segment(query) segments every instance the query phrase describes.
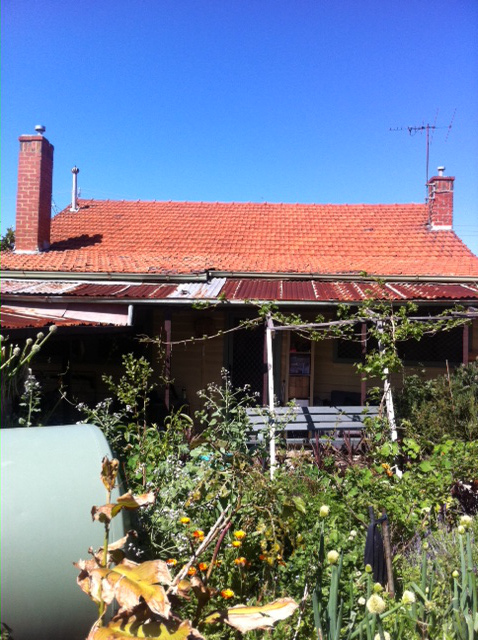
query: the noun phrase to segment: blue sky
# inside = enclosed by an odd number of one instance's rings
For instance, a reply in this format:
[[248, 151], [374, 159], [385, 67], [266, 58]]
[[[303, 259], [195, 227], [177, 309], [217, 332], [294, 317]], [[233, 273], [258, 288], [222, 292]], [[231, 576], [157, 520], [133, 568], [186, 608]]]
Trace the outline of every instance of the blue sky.
[[19, 134], [33, 133], [35, 124], [45, 124], [47, 137], [55, 146], [53, 201], [58, 211], [70, 202], [72, 167], [77, 164], [82, 198], [343, 203], [421, 202], [425, 198], [425, 133], [408, 134], [407, 126], [436, 125], [430, 148], [430, 176], [443, 164], [448, 175], [455, 175], [455, 229], [462, 239], [478, 254], [478, 2], [474, 0], [360, 0], [65, 0], [2, 0], [2, 115], [1, 230], [14, 225]]

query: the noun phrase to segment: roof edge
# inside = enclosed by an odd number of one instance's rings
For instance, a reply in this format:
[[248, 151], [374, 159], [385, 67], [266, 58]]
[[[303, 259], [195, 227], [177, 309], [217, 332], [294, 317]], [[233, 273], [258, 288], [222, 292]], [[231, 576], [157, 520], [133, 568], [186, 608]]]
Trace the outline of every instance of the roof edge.
[[320, 281], [369, 282], [381, 281], [388, 282], [470, 283], [474, 284], [478, 283], [478, 276], [412, 275], [352, 273], [335, 273], [331, 274], [286, 272], [236, 272], [209, 270], [199, 273], [165, 274], [154, 273], [94, 272], [27, 271], [21, 270], [16, 271], [0, 270], [0, 279], [23, 280], [81, 281], [88, 282], [92, 281], [134, 283], [140, 282], [145, 283], [151, 282], [155, 283], [198, 282], [207, 282], [213, 278], [244, 279], [283, 280]]

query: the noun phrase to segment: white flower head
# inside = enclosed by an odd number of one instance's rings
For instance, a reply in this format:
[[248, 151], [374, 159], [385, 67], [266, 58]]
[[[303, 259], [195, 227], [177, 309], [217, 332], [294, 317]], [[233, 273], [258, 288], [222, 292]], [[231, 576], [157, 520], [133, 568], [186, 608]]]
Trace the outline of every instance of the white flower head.
[[328, 516], [330, 511], [330, 507], [327, 505], [322, 505], [320, 508], [319, 512], [319, 516], [322, 518], [326, 518]]
[[355, 538], [357, 535], [357, 531], [354, 529], [352, 529], [349, 534], [349, 535], [351, 538]]
[[461, 535], [463, 535], [464, 534], [466, 530], [465, 526], [461, 525], [459, 525], [457, 529], [457, 532]]
[[471, 516], [467, 515], [463, 515], [460, 519], [460, 525], [467, 529], [472, 525], [473, 520]]
[[[383, 638], [386, 640], [391, 640], [391, 636], [390, 635], [387, 631], [383, 631]], [[381, 640], [380, 632], [374, 635], [374, 640]]]
[[328, 552], [327, 557], [329, 564], [336, 564], [339, 558], [339, 554], [336, 550], [332, 550]]
[[360, 597], [358, 600], [358, 604], [361, 606], [364, 606], [366, 603], [366, 599], [364, 597]]
[[406, 605], [414, 603], [416, 600], [415, 594], [411, 591], [406, 589], [403, 593], [402, 598], [402, 603]]
[[373, 614], [380, 614], [384, 612], [386, 608], [385, 602], [379, 594], [373, 593], [366, 603], [366, 606], [369, 612]]

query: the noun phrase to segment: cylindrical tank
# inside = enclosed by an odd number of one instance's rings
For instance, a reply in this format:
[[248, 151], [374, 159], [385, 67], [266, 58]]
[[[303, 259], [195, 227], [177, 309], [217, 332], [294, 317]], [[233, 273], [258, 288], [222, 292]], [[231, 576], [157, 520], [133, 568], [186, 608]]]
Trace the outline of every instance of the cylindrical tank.
[[[76, 583], [78, 572], [72, 563], [89, 557], [88, 547], [99, 548], [104, 541], [104, 526], [91, 520], [91, 507], [106, 503], [106, 490], [100, 478], [102, 457], [112, 458], [111, 450], [102, 432], [94, 425], [65, 426], [5, 429], [1, 430], [1, 482], [2, 486], [1, 519], [1, 621], [11, 627], [14, 640], [84, 640], [97, 616], [97, 606], [80, 589]], [[110, 541], [115, 541], [124, 535], [125, 523], [121, 513], [111, 522]], [[113, 503], [119, 493], [116, 489], [112, 497]]]

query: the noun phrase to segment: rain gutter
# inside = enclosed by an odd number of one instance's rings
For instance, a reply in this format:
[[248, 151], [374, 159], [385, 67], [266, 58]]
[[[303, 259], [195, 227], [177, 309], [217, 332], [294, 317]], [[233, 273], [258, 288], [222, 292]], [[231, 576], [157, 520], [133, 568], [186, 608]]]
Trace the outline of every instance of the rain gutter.
[[14, 280], [15, 279], [68, 281], [73, 280], [80, 282], [108, 282], [117, 281], [127, 284], [133, 282], [138, 282], [145, 283], [152, 282], [156, 283], [171, 282], [207, 282], [210, 278], [208, 272], [183, 274], [137, 273], [123, 273], [97, 272], [93, 273], [83, 272], [39, 271], [17, 270], [12, 271], [2, 270], [0, 273], [1, 278]]
[[[281, 307], [291, 306], [296, 307], [329, 307], [337, 305], [356, 306], [364, 302], [364, 299], [356, 300], [290, 300], [264, 299], [230, 299], [218, 302], [218, 298], [160, 298], [156, 299], [134, 298], [95, 297], [83, 296], [67, 296], [28, 294], [21, 295], [13, 294], [3, 294], [1, 300], [5, 303], [14, 301], [31, 302], [58, 303], [67, 301], [72, 304], [86, 304], [91, 305], [108, 303], [114, 305], [128, 306], [129, 310], [128, 315], [133, 314], [132, 307], [137, 305], [146, 306], [152, 305], [161, 306], [189, 306], [199, 303], [209, 303], [216, 308], [224, 309], [233, 306], [252, 306], [272, 304]], [[475, 298], [468, 300], [448, 298], [433, 299], [423, 298], [400, 298], [392, 301], [394, 305], [401, 305], [411, 301], [429, 306], [440, 306], [454, 304], [460, 304], [466, 306], [478, 304]]]
[[87, 282], [121, 282], [125, 284], [133, 282], [149, 283], [207, 282], [212, 278], [285, 280], [299, 280], [303, 281], [316, 280], [327, 282], [339, 281], [348, 282], [374, 282], [378, 280], [395, 282], [420, 283], [478, 283], [478, 276], [442, 276], [412, 275], [364, 275], [360, 273], [351, 274], [291, 273], [263, 272], [217, 271], [212, 269], [200, 273], [174, 274], [150, 273], [83, 272], [38, 271], [18, 270], [10, 271], [6, 270], [0, 271], [0, 276], [5, 279], [52, 280], [73, 280]]
[[445, 276], [407, 275], [341, 274], [301, 273], [249, 272], [209, 271], [210, 277], [221, 277], [233, 279], [302, 280], [317, 280], [325, 282], [343, 281], [344, 282], [364, 282], [389, 281], [393, 282], [440, 283], [446, 284], [453, 283], [478, 283], [478, 276]]

